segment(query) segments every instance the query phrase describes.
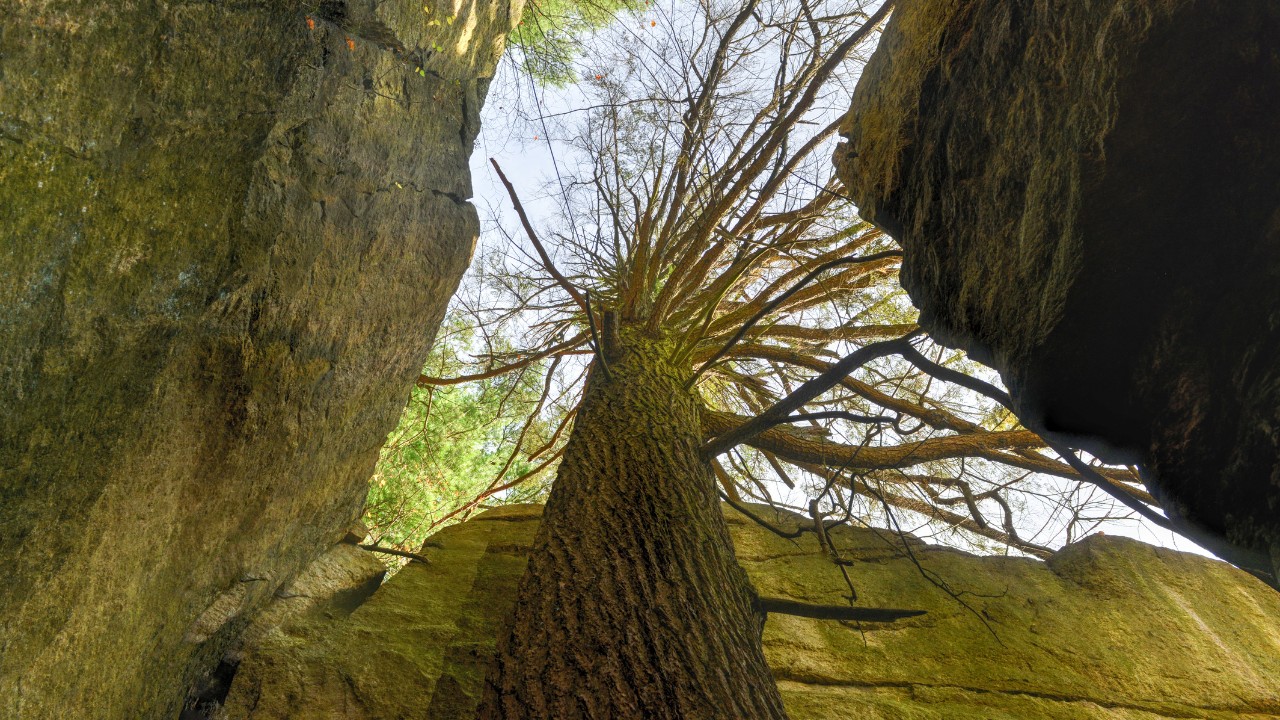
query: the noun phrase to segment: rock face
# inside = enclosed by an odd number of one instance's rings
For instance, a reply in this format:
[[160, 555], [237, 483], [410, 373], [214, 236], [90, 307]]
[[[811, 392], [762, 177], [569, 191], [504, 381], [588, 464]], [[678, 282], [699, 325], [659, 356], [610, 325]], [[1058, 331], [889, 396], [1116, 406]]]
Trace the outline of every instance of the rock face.
[[386, 576], [387, 568], [377, 556], [352, 544], [343, 542], [334, 546], [320, 556], [277, 592], [271, 602], [255, 616], [240, 638], [241, 649], [227, 659], [236, 663], [244, 651], [260, 644], [264, 636], [275, 631], [307, 613], [326, 612], [349, 613], [362, 604], [378, 589]]
[[[345, 540], [325, 552], [281, 587], [224, 652], [221, 662], [210, 672], [203, 675], [188, 691], [182, 720], [197, 720], [216, 717], [239, 663], [246, 653], [254, 651], [286, 626], [309, 614], [341, 617], [347, 615], [371, 596], [385, 579], [387, 568], [375, 555]], [[213, 636], [238, 610], [243, 597], [242, 585], [223, 595], [194, 622], [185, 639], [189, 642], [203, 642]]]
[[481, 101], [519, 2], [350, 0], [206, 3], [68, 1], [6, 3], [0, 15], [0, 650], [0, 718], [156, 718], [176, 716], [187, 687], [216, 664], [254, 612], [302, 567], [338, 540], [359, 511], [378, 448], [397, 418], [478, 232], [467, 169]]
[[865, 216], [894, 234], [905, 250], [902, 278], [932, 334], [999, 368], [1028, 427], [1118, 462], [1142, 464], [1152, 492], [1175, 522], [1219, 554], [1280, 587], [1280, 215], [1280, 58], [1273, 40], [1280, 35], [1280, 5], [1270, 0], [905, 0], [899, 3], [880, 47], [859, 83], [835, 163]]
[[[840, 528], [832, 532], [833, 544], [853, 563], [848, 570], [862, 606], [923, 608], [929, 614], [887, 625], [851, 625], [771, 614], [764, 629], [765, 651], [793, 720], [877, 719], [964, 720], [1154, 720], [1158, 718], [1280, 718], [1280, 595], [1230, 565], [1121, 538], [1094, 536], [1061, 550], [1047, 562], [1021, 558], [979, 557], [871, 530]], [[240, 664], [224, 709], [231, 720], [281, 720], [288, 718], [461, 720], [472, 718], [499, 627], [507, 620], [540, 515], [540, 506], [515, 506], [491, 511], [437, 534], [423, 550], [432, 564], [410, 563], [346, 619], [310, 618], [274, 634]], [[772, 534], [726, 508], [737, 556], [761, 594], [820, 604], [842, 604], [849, 591], [841, 575], [810, 532], [794, 543]], [[801, 517], [771, 516], [777, 524], [795, 526]], [[964, 606], [938, 587], [960, 594]]]

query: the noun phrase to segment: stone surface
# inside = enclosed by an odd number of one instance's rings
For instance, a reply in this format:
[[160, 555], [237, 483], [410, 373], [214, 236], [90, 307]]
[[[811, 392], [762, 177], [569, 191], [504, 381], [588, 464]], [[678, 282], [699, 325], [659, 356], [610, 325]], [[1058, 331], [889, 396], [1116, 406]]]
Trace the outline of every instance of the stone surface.
[[[293, 577], [288, 584], [280, 588], [225, 651], [219, 665], [201, 676], [188, 691], [182, 720], [207, 720], [219, 718], [219, 711], [237, 667], [247, 652], [253, 652], [288, 626], [307, 616], [342, 617], [349, 614], [376, 591], [387, 574], [387, 567], [373, 554], [345, 541], [330, 548]], [[221, 596], [196, 621], [184, 639], [188, 642], [203, 642], [214, 636], [221, 626], [241, 612], [246, 594], [240, 584]]]
[[467, 169], [481, 101], [516, 9], [506, 2], [423, 1], [192, 2], [4, 2], [0, 15], [0, 661], [0, 718], [174, 718], [188, 688], [214, 667], [256, 610], [339, 537], [359, 512], [376, 452], [399, 414], [478, 232]]
[[341, 543], [332, 547], [295, 576], [288, 584], [277, 591], [270, 603], [257, 614], [241, 636], [233, 660], [238, 660], [244, 649], [259, 646], [265, 637], [308, 613], [327, 612], [343, 615], [350, 613], [375, 592], [387, 574], [387, 567], [375, 554], [348, 543]]
[[334, 620], [314, 619], [283, 628], [241, 662], [226, 703], [227, 718], [314, 718], [379, 720], [385, 718], [474, 718], [486, 666], [493, 652], [499, 627], [509, 614], [541, 514], [541, 506], [514, 506], [491, 511], [436, 534], [421, 551], [432, 564], [409, 563], [348, 617]]
[[[1092, 536], [1057, 553], [1047, 562], [1021, 558], [979, 557], [870, 530], [841, 528], [832, 533], [863, 606], [922, 608], [929, 614], [891, 624], [848, 625], [772, 614], [765, 625], [765, 651], [793, 720], [860, 718], [943, 720], [966, 719], [1155, 720], [1159, 718], [1280, 718], [1280, 596], [1250, 576], [1221, 562], [1116, 537]], [[508, 616], [540, 514], [539, 505], [496, 509], [436, 534], [423, 550], [431, 565], [410, 564], [347, 618], [312, 618], [288, 627], [244, 659], [224, 708], [231, 719], [333, 718], [343, 720], [472, 718], [497, 630]], [[763, 595], [822, 604], [841, 604], [848, 591], [839, 570], [819, 548], [812, 532], [793, 542], [772, 534], [733, 511], [726, 510], [738, 557]], [[776, 524], [792, 528], [799, 516], [771, 516]], [[959, 595], [964, 606], [939, 587]]]
[[865, 216], [889, 231], [905, 248], [902, 278], [931, 334], [1000, 369], [1025, 425], [1114, 461], [1142, 464], [1151, 490], [1177, 525], [1215, 552], [1280, 586], [1280, 185], [1280, 4], [1265, 0], [906, 0], [898, 4], [880, 47], [860, 80], [835, 158], [840, 175]]

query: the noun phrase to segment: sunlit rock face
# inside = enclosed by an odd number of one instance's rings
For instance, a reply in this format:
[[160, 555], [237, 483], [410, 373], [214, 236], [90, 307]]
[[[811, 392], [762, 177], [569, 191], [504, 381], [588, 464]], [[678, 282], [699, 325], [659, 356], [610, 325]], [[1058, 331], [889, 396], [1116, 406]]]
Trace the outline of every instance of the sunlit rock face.
[[1267, 0], [907, 0], [900, 3], [856, 91], [836, 160], [840, 175], [865, 216], [890, 231], [905, 248], [902, 278], [931, 333], [1000, 369], [1027, 426], [1119, 462], [1142, 464], [1151, 489], [1174, 521], [1223, 556], [1276, 584], [1280, 545], [1280, 58], [1280, 4]]
[[[1024, 558], [980, 557], [880, 531], [839, 527], [831, 532], [861, 606], [921, 609], [928, 614], [890, 624], [850, 624], [771, 614], [764, 627], [764, 650], [792, 720], [902, 720], [1156, 720], [1163, 718], [1258, 719], [1280, 716], [1280, 594], [1225, 563], [1117, 537], [1092, 536], [1041, 561]], [[272, 633], [245, 655], [222, 710], [229, 720], [282, 720], [311, 717], [338, 720], [471, 720], [499, 631], [510, 618], [518, 584], [541, 517], [540, 505], [494, 509], [435, 535], [422, 550], [431, 564], [410, 563], [348, 617], [311, 616]], [[773, 534], [733, 510], [725, 510], [737, 557], [761, 595], [819, 604], [847, 605], [851, 587], [811, 532], [794, 541]], [[813, 521], [755, 505], [754, 512], [787, 531]]]
[[479, 231], [467, 169], [481, 101], [517, 8], [504, 1], [427, 3], [444, 21], [428, 23], [423, 2], [69, 2], [4, 2], [0, 31], [0, 718], [169, 718], [255, 614], [302, 567], [339, 539], [359, 510], [379, 446], [397, 418]]

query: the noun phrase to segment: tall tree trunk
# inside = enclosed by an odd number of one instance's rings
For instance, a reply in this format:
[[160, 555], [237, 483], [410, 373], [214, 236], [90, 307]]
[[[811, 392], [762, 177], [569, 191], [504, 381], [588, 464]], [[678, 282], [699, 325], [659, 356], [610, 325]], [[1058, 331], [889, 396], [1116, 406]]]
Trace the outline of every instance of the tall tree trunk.
[[626, 335], [627, 344], [609, 365], [610, 379], [595, 367], [522, 581], [510, 634], [501, 639], [478, 717], [485, 719], [605, 718], [620, 719], [786, 718], [780, 697], [761, 652], [762, 617], [753, 609], [754, 592], [735, 558], [715, 490], [711, 468], [699, 458], [700, 433], [697, 403], [681, 386], [684, 375], [665, 358], [662, 344]]

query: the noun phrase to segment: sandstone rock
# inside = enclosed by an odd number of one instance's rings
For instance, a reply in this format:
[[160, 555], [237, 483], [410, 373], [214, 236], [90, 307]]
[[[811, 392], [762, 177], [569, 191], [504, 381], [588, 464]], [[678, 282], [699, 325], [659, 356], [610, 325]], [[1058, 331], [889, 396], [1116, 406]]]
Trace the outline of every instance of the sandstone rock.
[[486, 512], [471, 521], [439, 532], [421, 551], [431, 564], [409, 563], [350, 616], [342, 619], [309, 619], [285, 628], [248, 654], [239, 668], [226, 703], [227, 718], [328, 718], [335, 720], [398, 718], [473, 718], [487, 663], [494, 648], [499, 627], [509, 613], [541, 513], [541, 506], [512, 506]]
[[1280, 586], [1280, 289], [1280, 55], [1273, 49], [1280, 32], [1280, 4], [1266, 0], [903, 0], [858, 85], [835, 163], [864, 216], [888, 230], [905, 248], [902, 278], [931, 334], [1000, 369], [1025, 425], [1111, 460], [1143, 464], [1149, 487], [1176, 524], [1220, 555]]
[[[895, 623], [851, 625], [771, 614], [764, 630], [765, 651], [793, 720], [849, 718], [1132, 720], [1171, 718], [1280, 718], [1280, 596], [1248, 575], [1223, 563], [1118, 537], [1093, 536], [1058, 552], [1047, 563], [1025, 558], [978, 557], [873, 530], [838, 528], [831, 534], [848, 567], [861, 606], [923, 608], [929, 614]], [[541, 510], [539, 506], [515, 506], [489, 512], [440, 532], [424, 550], [432, 564], [410, 564], [346, 619], [307, 619], [290, 627], [247, 656], [233, 683], [225, 710], [233, 720], [325, 717], [340, 720], [472, 718], [498, 627], [508, 618]], [[839, 571], [809, 533], [792, 543], [726, 509], [738, 557], [761, 594], [820, 604], [844, 603], [849, 591]], [[773, 522], [794, 527], [801, 517], [773, 516]]]
[[400, 412], [478, 232], [467, 169], [481, 101], [517, 6], [486, 0], [426, 4], [456, 21], [428, 26], [422, 2], [384, 0], [185, 3], [72, 1], [5, 3], [0, 20], [0, 569], [0, 718], [174, 718], [188, 685], [214, 667], [256, 610], [338, 537], [358, 514], [378, 448]]
[[275, 632], [309, 612], [325, 612], [347, 615], [360, 605], [378, 589], [388, 569], [374, 554], [350, 544], [339, 544], [332, 547], [295, 576], [287, 585], [278, 590], [269, 604], [259, 612], [242, 634], [238, 644], [242, 649], [237, 651], [233, 659], [238, 661], [243, 649], [257, 647], [266, 635]]

